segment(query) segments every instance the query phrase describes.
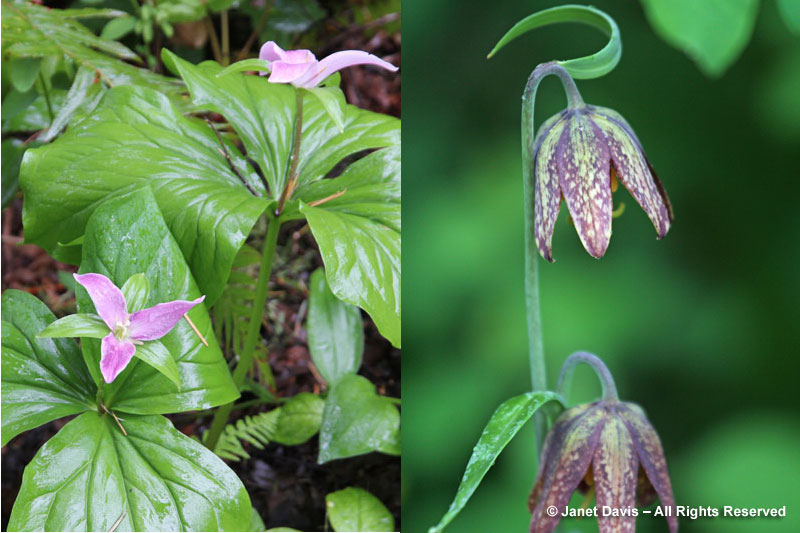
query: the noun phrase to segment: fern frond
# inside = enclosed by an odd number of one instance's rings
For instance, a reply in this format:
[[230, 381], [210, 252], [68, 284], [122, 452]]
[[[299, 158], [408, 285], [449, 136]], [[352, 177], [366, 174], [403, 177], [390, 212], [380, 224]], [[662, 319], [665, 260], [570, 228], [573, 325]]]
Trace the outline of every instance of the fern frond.
[[236, 461], [251, 458], [242, 445], [242, 441], [248, 442], [259, 450], [271, 442], [277, 429], [281, 408], [251, 416], [247, 416], [226, 426], [213, 452], [223, 458]]

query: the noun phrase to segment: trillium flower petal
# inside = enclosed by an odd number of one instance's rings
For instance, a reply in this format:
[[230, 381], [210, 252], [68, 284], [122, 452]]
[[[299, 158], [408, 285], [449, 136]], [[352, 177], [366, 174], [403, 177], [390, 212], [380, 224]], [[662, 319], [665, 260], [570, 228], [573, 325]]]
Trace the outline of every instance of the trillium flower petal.
[[398, 67], [390, 63], [364, 51], [354, 50], [347, 50], [334, 53], [324, 58], [311, 70], [302, 79], [298, 80], [297, 85], [304, 87], [313, 87], [317, 85], [330, 75], [344, 68], [357, 65], [365, 65], [365, 64], [377, 66], [393, 72], [398, 70]]
[[285, 61], [276, 61], [271, 64], [271, 73], [267, 81], [274, 83], [292, 83], [302, 76], [312, 68], [314, 67], [314, 63], [289, 63]]
[[115, 379], [128, 365], [136, 350], [135, 346], [132, 342], [119, 341], [112, 332], [101, 340], [101, 357], [100, 366], [101, 372], [106, 383], [112, 383]]
[[536, 242], [541, 255], [547, 260], [552, 262], [552, 238], [561, 203], [561, 191], [559, 182], [556, 152], [557, 144], [566, 124], [566, 118], [558, 114], [540, 127], [532, 171], [536, 172], [534, 199], [534, 223]]
[[598, 112], [593, 115], [594, 120], [605, 135], [610, 153], [618, 178], [647, 214], [656, 228], [659, 238], [663, 238], [669, 230], [671, 218], [665, 193], [656, 180], [651, 172], [638, 140], [633, 135], [626, 123], [622, 123], [612, 115], [605, 113], [602, 108], [598, 108]]
[[647, 419], [643, 411], [637, 405], [625, 403], [617, 407], [619, 414], [629, 431], [641, 465], [646, 473], [650, 482], [657, 492], [661, 506], [672, 510], [671, 514], [666, 517], [670, 532], [675, 533], [678, 527], [675, 503], [663, 448], [657, 433]]
[[116, 327], [118, 323], [124, 323], [128, 316], [126, 304], [123, 294], [119, 288], [113, 284], [110, 279], [103, 275], [95, 273], [90, 273], [86, 274], [74, 274], [74, 279], [86, 289], [98, 313], [109, 328], [113, 331]]
[[610, 155], [603, 132], [583, 113], [577, 113], [569, 121], [558, 141], [556, 159], [562, 193], [580, 238], [585, 248], [592, 256], [599, 258], [603, 256], [608, 246], [611, 235], [612, 205], [610, 182]]
[[130, 337], [135, 340], [148, 341], [160, 338], [167, 334], [174, 327], [184, 314], [203, 301], [206, 296], [202, 296], [192, 301], [178, 300], [159, 304], [133, 313], [130, 318]]
[[[531, 533], [548, 533], [552, 532], [569, 502], [570, 498], [589, 468], [602, 431], [606, 417], [605, 410], [597, 406], [592, 406], [574, 422], [568, 426], [562, 428], [562, 434], [556, 437], [560, 443], [553, 442], [553, 455], [547, 459], [552, 466], [543, 473], [539, 499], [533, 512], [530, 529]], [[555, 517], [546, 512], [549, 507], [555, 507], [559, 511]]]
[[280, 60], [284, 58], [286, 52], [281, 48], [273, 41], [268, 41], [261, 47], [259, 55], [259, 59], [270, 61], [276, 61]]
[[618, 417], [610, 416], [604, 426], [592, 465], [596, 495], [597, 508], [608, 507], [612, 509], [630, 510], [630, 514], [625, 516], [604, 516], [600, 512], [598, 519], [600, 533], [634, 533], [636, 517], [632, 512], [636, 504], [636, 493], [638, 466], [637, 455], [628, 429]]

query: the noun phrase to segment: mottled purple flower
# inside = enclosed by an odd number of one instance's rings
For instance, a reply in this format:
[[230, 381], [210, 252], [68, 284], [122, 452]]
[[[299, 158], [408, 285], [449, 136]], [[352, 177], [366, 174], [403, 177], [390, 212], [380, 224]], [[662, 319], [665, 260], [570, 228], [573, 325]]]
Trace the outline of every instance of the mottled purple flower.
[[656, 229], [659, 239], [666, 235], [673, 219], [670, 203], [663, 187], [649, 163], [635, 134], [623, 117], [611, 109], [579, 103], [549, 119], [541, 126], [534, 141], [533, 161], [535, 176], [535, 237], [541, 256], [552, 262], [552, 237], [561, 202], [563, 197], [583, 245], [592, 256], [599, 258], [603, 256], [608, 246], [611, 235], [612, 213], [612, 193], [616, 190], [619, 179], [648, 215]]
[[[565, 511], [573, 491], [595, 489], [600, 533], [634, 532], [636, 518], [633, 511], [637, 506], [649, 506], [658, 497], [671, 533], [678, 531], [675, 504], [663, 449], [659, 437], [639, 406], [614, 400], [605, 400], [572, 408], [563, 412], [548, 433], [542, 451], [538, 476], [529, 500], [529, 508], [533, 514], [530, 529], [531, 533], [551, 533]], [[616, 516], [603, 516], [605, 509], [615, 510]], [[547, 509], [558, 509], [555, 514]]]
[[100, 368], [105, 381], [110, 384], [126, 368], [136, 351], [136, 345], [140, 345], [144, 341], [150, 341], [161, 338], [171, 331], [184, 314], [203, 301], [204, 295], [192, 301], [177, 300], [158, 304], [129, 314], [123, 293], [110, 279], [103, 275], [95, 273], [74, 274], [74, 278], [86, 289], [99, 315], [111, 331], [102, 339]]
[[266, 61], [270, 64], [270, 74], [269, 81], [276, 83], [288, 83], [297, 87], [312, 88], [316, 86], [326, 78], [336, 72], [347, 67], [364, 64], [374, 65], [395, 72], [398, 68], [390, 63], [364, 51], [350, 50], [337, 52], [319, 61], [311, 51], [302, 49], [284, 51], [273, 41], [269, 41], [261, 47], [259, 58]]

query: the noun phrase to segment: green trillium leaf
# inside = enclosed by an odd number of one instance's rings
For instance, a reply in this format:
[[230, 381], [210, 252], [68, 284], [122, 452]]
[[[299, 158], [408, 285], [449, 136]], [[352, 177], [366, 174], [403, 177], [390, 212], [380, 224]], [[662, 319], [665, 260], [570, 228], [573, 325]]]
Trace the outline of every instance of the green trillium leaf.
[[117, 521], [117, 531], [243, 531], [249, 526], [251, 505], [246, 491], [239, 479], [221, 460], [199, 443], [177, 431], [166, 418], [159, 416], [123, 416], [120, 420], [128, 435], [123, 434], [112, 417], [94, 412], [83, 414], [69, 423], [44, 445], [26, 468], [19, 494], [12, 510], [8, 528], [12, 531], [110, 531]]
[[136, 346], [135, 356], [151, 366], [166, 377], [175, 384], [179, 391], [182, 388], [177, 365], [171, 354], [163, 344], [157, 340], [145, 342]]
[[95, 409], [96, 388], [82, 358], [77, 343], [71, 339], [53, 339], [37, 338], [37, 334], [56, 319], [46, 305], [30, 294], [15, 290], [7, 290], [2, 296], [2, 437], [3, 446], [17, 435], [55, 419], [89, 410]]
[[335, 532], [343, 532], [354, 531], [363, 532], [388, 532], [395, 531], [394, 517], [378, 498], [367, 491], [357, 487], [350, 487], [326, 495], [326, 502], [328, 518]]
[[[207, 296], [207, 304], [212, 305], [223, 289], [236, 253], [269, 202], [251, 194], [233, 171], [222, 152], [219, 138], [207, 124], [186, 118], [159, 92], [143, 87], [116, 87], [107, 92], [95, 113], [78, 122], [51, 144], [27, 152], [20, 171], [20, 182], [25, 195], [23, 218], [27, 242], [35, 243], [52, 252], [84, 234], [87, 222], [95, 207], [105, 199], [114, 198], [146, 185], [151, 187], [167, 225], [182, 251], [202, 292]], [[225, 148], [242, 176], [254, 190], [263, 192], [263, 186], [245, 159], [231, 143], [225, 140]]]
[[333, 460], [367, 453], [375, 451], [396, 455], [400, 455], [400, 418], [398, 410], [389, 399], [376, 394], [374, 385], [364, 377], [356, 375], [348, 375], [341, 379], [332, 387], [325, 404], [320, 432], [319, 453], [318, 460], [320, 464]]
[[79, 313], [80, 314], [69, 315], [55, 321], [50, 324], [39, 333], [36, 337], [43, 338], [72, 337], [79, 337], [102, 338], [109, 334], [110, 330], [102, 318], [95, 314]]
[[317, 99], [330, 117], [338, 127], [340, 133], [344, 131], [344, 116], [346, 108], [346, 102], [343, 92], [337, 87], [313, 87], [315, 88], [305, 89], [308, 93]]
[[325, 401], [318, 396], [310, 393], [301, 393], [294, 396], [287, 402], [281, 406], [275, 431], [271, 436], [271, 440], [286, 445], [295, 445], [304, 443], [317, 433], [320, 429]]
[[130, 277], [121, 288], [121, 290], [125, 299], [128, 313], [132, 313], [145, 308], [150, 294], [150, 284], [146, 277], [143, 273], [138, 273]]
[[[108, 200], [95, 210], [86, 226], [81, 273], [94, 272], [105, 275], [119, 286], [135, 274], [142, 273], [150, 282], [150, 295], [144, 307], [174, 300], [193, 300], [201, 295], [178, 245], [167, 227], [152, 191], [147, 187]], [[216, 339], [206, 307], [202, 304], [187, 313], [210, 345], [205, 347], [185, 320], [180, 320], [170, 333], [159, 339], [177, 364], [180, 381], [179, 389], [151, 365], [158, 365], [160, 370], [171, 376], [171, 371], [162, 360], [149, 353], [146, 365], [134, 358], [126, 369], [111, 383], [104, 386], [105, 405], [118, 411], [141, 414], [161, 414], [208, 408], [233, 401], [238, 395]], [[103, 379], [99, 374], [100, 342], [92, 339], [83, 339], [84, 356], [98, 383]], [[79, 311], [94, 311], [94, 307], [83, 287], [76, 292]]]
[[312, 232], [319, 245], [330, 290], [340, 299], [359, 306], [370, 314], [381, 333], [397, 347], [401, 346], [401, 258], [400, 147], [391, 147], [374, 152], [348, 167], [339, 178], [318, 181], [299, 191], [302, 203], [299, 210], [307, 219]]
[[364, 346], [363, 324], [360, 311], [356, 306], [343, 302], [334, 296], [327, 284], [324, 271], [320, 268], [312, 273], [309, 283], [310, 292], [307, 325], [308, 344], [312, 359], [323, 378], [331, 385], [347, 374], [356, 374], [361, 364]]
[[558, 397], [555, 393], [548, 391], [527, 393], [511, 398], [500, 405], [490, 419], [473, 451], [453, 502], [448, 510], [436, 526], [429, 529], [429, 533], [439, 533], [458, 515], [479, 485], [488, 471], [504, 448], [536, 411], [546, 403], [554, 400], [558, 401]]
[[216, 76], [218, 77], [222, 77], [232, 73], [248, 71], [270, 72], [270, 63], [265, 60], [254, 58], [236, 62], [221, 70]]

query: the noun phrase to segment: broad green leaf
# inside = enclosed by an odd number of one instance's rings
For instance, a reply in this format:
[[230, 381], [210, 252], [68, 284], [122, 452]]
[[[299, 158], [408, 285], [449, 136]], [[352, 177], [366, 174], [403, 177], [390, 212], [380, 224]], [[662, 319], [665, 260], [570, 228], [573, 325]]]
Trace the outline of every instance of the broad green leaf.
[[5, 208], [11, 201], [14, 197], [19, 187], [19, 171], [22, 158], [27, 148], [24, 144], [22, 140], [11, 138], [2, 141], [2, 153], [1, 157], [2, 169], [2, 207]]
[[251, 510], [251, 517], [250, 524], [247, 531], [256, 532], [265, 532], [266, 528], [263, 520], [254, 506]]
[[127, 307], [128, 314], [144, 309], [150, 296], [150, 284], [146, 276], [142, 273], [138, 273], [129, 277], [121, 288]]
[[[25, 195], [23, 215], [27, 242], [36, 243], [51, 251], [83, 235], [87, 221], [95, 207], [103, 201], [144, 185], [151, 186], [170, 231], [180, 246], [209, 306], [219, 297], [231, 268], [234, 257], [268, 202], [251, 194], [232, 170], [220, 149], [219, 139], [207, 124], [184, 118], [165, 96], [144, 87], [116, 87], [108, 91], [95, 113], [74, 125], [53, 143], [28, 152], [22, 164], [20, 182]], [[232, 144], [226, 141], [226, 148], [236, 166], [256, 191], [263, 187], [245, 159]]]
[[24, 57], [12, 60], [9, 64], [10, 74], [10, 79], [15, 89], [20, 92], [26, 92], [31, 89], [39, 74], [41, 59], [37, 57]]
[[295, 445], [304, 443], [320, 430], [325, 401], [312, 393], [299, 393], [281, 406], [277, 426], [271, 440], [287, 445]]
[[541, 406], [550, 401], [559, 399], [556, 394], [549, 391], [543, 392], [529, 392], [512, 398], [501, 404], [492, 416], [477, 443], [469, 461], [453, 502], [448, 510], [436, 526], [429, 529], [429, 533], [437, 533], [443, 530], [463, 508], [499, 455], [508, 443]]
[[327, 113], [337, 126], [340, 132], [344, 132], [344, 115], [346, 103], [343, 92], [337, 87], [314, 87], [316, 88], [306, 89], [307, 93], [318, 99]]
[[124, 16], [110, 20], [103, 28], [100, 37], [104, 39], [117, 40], [133, 31], [137, 18], [130, 16]]
[[84, 314], [80, 313], [66, 316], [53, 322], [37, 334], [37, 338], [87, 337], [92, 338], [103, 338], [111, 332], [109, 328], [99, 315], [91, 314]]
[[121, 11], [90, 9], [59, 10], [31, 3], [20, 3], [3, 0], [2, 18], [3, 48], [4, 54], [13, 58], [66, 58], [77, 66], [96, 72], [105, 85], [114, 86], [135, 84], [156, 89], [180, 103], [181, 84], [143, 68], [135, 67], [125, 61], [141, 63], [141, 59], [132, 51], [119, 42], [97, 36], [76, 19], [90, 17], [107, 17], [123, 15]]
[[[314, 183], [299, 192], [302, 202], [300, 211], [307, 219], [312, 232], [319, 245], [329, 285], [332, 291], [339, 299], [359, 306], [370, 314], [381, 333], [397, 347], [401, 346], [401, 290], [400, 147], [382, 149], [367, 156], [348, 167], [340, 177]], [[312, 207], [315, 202], [329, 200]]]
[[2, 395], [2, 446], [17, 435], [55, 419], [89, 410], [95, 409], [96, 388], [87, 370], [76, 342], [71, 339], [40, 339], [35, 336], [56, 318], [45, 305], [31, 294], [15, 290], [6, 290], [2, 296]]
[[642, 0], [649, 21], [655, 30], [665, 41], [689, 55], [706, 75], [714, 77], [721, 76], [736, 60], [747, 44], [751, 36], [758, 8], [758, 0], [673, 0], [669, 1], [657, 0]]
[[[172, 235], [164, 222], [152, 192], [146, 187], [108, 200], [95, 210], [86, 227], [81, 273], [95, 272], [108, 276], [118, 287], [134, 274], [143, 273], [150, 283], [150, 296], [144, 307], [178, 299], [192, 300], [201, 294]], [[119, 411], [140, 414], [161, 414], [208, 408], [233, 401], [238, 395], [214, 334], [205, 305], [200, 304], [187, 313], [210, 345], [205, 347], [185, 320], [180, 320], [170, 333], [160, 339], [177, 364], [180, 378], [180, 389], [152, 367], [134, 359], [113, 383], [104, 385], [105, 404]], [[95, 375], [99, 375], [100, 341], [83, 339], [84, 355]], [[85, 290], [80, 287], [76, 294], [79, 311], [92, 312], [94, 307]]]
[[43, 142], [49, 142], [57, 136], [61, 131], [73, 118], [82, 107], [88, 112], [94, 109], [102, 96], [103, 86], [95, 80], [95, 72], [83, 66], [78, 69], [71, 86], [64, 99], [64, 103], [58, 110], [48, 129], [42, 137]]
[[[241, 138], [249, 157], [257, 163], [269, 185], [269, 195], [274, 201], [279, 198], [288, 178], [297, 110], [296, 89], [290, 85], [269, 83], [265, 77], [235, 73], [217, 77], [222, 69], [216, 62], [206, 62], [194, 66], [165, 49], [162, 55], [167, 66], [183, 78], [190, 90], [194, 104], [199, 108], [219, 113], [225, 117]], [[366, 111], [347, 105], [344, 114], [344, 133], [339, 133], [338, 127], [316, 98], [304, 98], [303, 103], [303, 120], [300, 150], [298, 186], [321, 179], [346, 156], [363, 150], [400, 144], [400, 122], [396, 118]]]
[[400, 417], [397, 408], [386, 398], [376, 394], [374, 385], [364, 377], [356, 375], [347, 375], [333, 386], [326, 400], [320, 433], [318, 462], [321, 464], [333, 460], [378, 451], [396, 455], [400, 455]]
[[143, 344], [136, 347], [136, 351], [134, 355], [141, 360], [148, 364], [173, 382], [180, 392], [181, 384], [178, 368], [172, 356], [165, 346], [157, 340], [153, 341], [145, 342]]
[[347, 374], [356, 374], [361, 364], [364, 345], [363, 324], [360, 311], [356, 306], [343, 302], [333, 295], [328, 286], [323, 269], [319, 268], [312, 273], [309, 283], [310, 296], [306, 328], [310, 353], [313, 361], [323, 378], [331, 385]]
[[390, 532], [395, 530], [394, 517], [378, 498], [367, 491], [357, 487], [350, 487], [326, 495], [326, 502], [328, 518], [334, 530], [338, 532]]
[[159, 416], [125, 416], [120, 419], [127, 433], [123, 434], [111, 416], [93, 412], [83, 414], [69, 423], [43, 446], [25, 470], [20, 491], [11, 513], [9, 531], [109, 531], [120, 518], [116, 531], [243, 531], [249, 526], [251, 505], [246, 491], [238, 477], [216, 456], [199, 443], [177, 431], [166, 418]]
[[795, 0], [778, 0], [777, 3], [780, 13], [784, 21], [791, 30], [796, 34], [800, 34], [800, 3]]

